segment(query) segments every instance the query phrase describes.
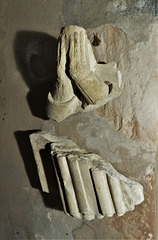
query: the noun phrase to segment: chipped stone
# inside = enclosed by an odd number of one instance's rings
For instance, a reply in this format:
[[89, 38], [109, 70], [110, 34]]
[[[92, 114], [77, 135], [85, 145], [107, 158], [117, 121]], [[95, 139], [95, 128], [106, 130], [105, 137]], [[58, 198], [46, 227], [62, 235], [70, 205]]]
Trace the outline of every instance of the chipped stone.
[[[152, 33], [148, 42], [137, 43], [128, 35], [120, 29], [107, 24], [94, 29], [88, 29], [87, 32], [88, 38], [92, 41], [94, 34], [102, 41], [98, 47], [93, 46], [93, 51], [97, 62], [116, 62], [118, 67], [122, 74], [122, 83], [123, 89], [120, 96], [104, 105], [101, 109], [97, 110], [99, 115], [106, 118], [113, 125], [116, 130], [120, 130], [123, 134], [129, 138], [136, 139], [150, 146], [156, 147], [158, 132], [158, 122], [157, 124], [158, 114], [157, 106], [158, 98], [157, 91], [158, 87], [157, 76], [157, 38], [158, 32], [157, 23], [154, 24]], [[151, 56], [149, 58], [149, 51]]]
[[85, 29], [77, 26], [66, 26], [62, 31], [58, 43], [58, 53], [57, 74], [57, 78], [58, 82], [55, 90], [53, 93], [49, 93], [48, 97], [47, 112], [48, 117], [57, 121], [61, 121], [72, 114], [81, 111], [89, 111], [97, 108], [102, 106], [112, 99], [117, 97], [120, 95], [121, 91], [122, 76], [120, 71], [118, 70], [115, 62], [110, 62], [106, 64], [97, 63], [93, 51], [92, 46], [87, 36]]
[[104, 216], [111, 217], [116, 213], [118, 217], [124, 215], [126, 212], [134, 210], [135, 206], [141, 203], [144, 199], [142, 185], [135, 181], [129, 179], [116, 171], [111, 164], [96, 154], [90, 153], [84, 149], [79, 148], [74, 142], [63, 137], [52, 136], [49, 132], [42, 131], [40, 132], [31, 134], [30, 138], [36, 162], [42, 189], [45, 192], [49, 192], [48, 185], [40, 154], [40, 150], [44, 148], [47, 143], [50, 143], [52, 158], [54, 165], [59, 186], [60, 193], [65, 213], [79, 219], [91, 220], [95, 218], [102, 219]]

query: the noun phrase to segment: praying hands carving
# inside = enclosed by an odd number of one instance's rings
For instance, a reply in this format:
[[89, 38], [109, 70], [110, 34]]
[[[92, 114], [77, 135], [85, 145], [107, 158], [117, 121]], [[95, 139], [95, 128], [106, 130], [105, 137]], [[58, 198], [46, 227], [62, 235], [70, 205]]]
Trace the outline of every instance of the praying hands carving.
[[86, 31], [82, 28], [77, 26], [68, 26], [63, 29], [58, 42], [57, 76], [57, 84], [54, 93], [49, 93], [48, 98], [47, 113], [49, 117], [57, 121], [61, 121], [70, 115], [75, 113], [79, 111], [89, 111], [97, 108], [103, 105], [112, 99], [120, 95], [121, 91], [121, 74], [117, 67], [115, 62], [111, 62], [106, 64], [101, 64], [97, 63], [93, 53], [92, 47], [90, 42], [87, 37]]
[[[104, 216], [111, 217], [115, 214], [118, 216], [123, 216], [126, 212], [134, 210], [135, 206], [144, 201], [143, 186], [137, 182], [127, 178], [115, 170], [110, 163], [97, 154], [89, 152], [82, 148], [78, 147], [76, 143], [64, 137], [55, 136], [52, 132], [40, 131], [30, 135], [30, 139], [43, 192], [50, 193], [48, 181], [41, 157], [40, 152], [48, 143], [50, 146], [52, 159], [59, 187], [62, 202], [65, 213], [76, 218], [87, 220], [98, 219], [102, 219]], [[47, 113], [49, 117], [59, 122], [71, 115], [79, 111], [90, 111], [106, 104], [107, 102], [120, 95], [121, 91], [121, 74], [115, 62], [110, 62], [106, 64], [97, 63], [93, 53], [92, 46], [87, 37], [86, 31], [83, 28], [75, 26], [67, 26], [62, 31], [58, 43], [57, 76], [57, 84], [54, 91], [48, 94], [48, 100]]]

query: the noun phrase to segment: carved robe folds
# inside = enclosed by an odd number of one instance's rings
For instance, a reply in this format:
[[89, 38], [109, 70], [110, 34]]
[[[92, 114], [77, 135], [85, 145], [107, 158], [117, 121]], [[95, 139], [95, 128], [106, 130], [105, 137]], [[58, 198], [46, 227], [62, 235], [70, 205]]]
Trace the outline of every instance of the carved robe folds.
[[54, 136], [47, 132], [43, 131], [31, 134], [30, 138], [36, 162], [42, 189], [45, 192], [49, 192], [48, 185], [40, 154], [40, 150], [44, 148], [47, 143], [50, 143], [52, 159], [55, 169], [64, 210], [66, 214], [67, 214], [80, 219], [91, 220], [95, 218], [101, 219], [105, 216], [111, 217], [115, 214], [122, 216], [128, 211], [134, 210], [135, 206], [141, 203], [144, 199], [142, 185], [135, 181], [129, 179], [116, 171], [111, 164], [104, 160], [99, 156], [93, 153], [89, 153], [84, 149], [79, 148], [74, 142], [65, 138]]

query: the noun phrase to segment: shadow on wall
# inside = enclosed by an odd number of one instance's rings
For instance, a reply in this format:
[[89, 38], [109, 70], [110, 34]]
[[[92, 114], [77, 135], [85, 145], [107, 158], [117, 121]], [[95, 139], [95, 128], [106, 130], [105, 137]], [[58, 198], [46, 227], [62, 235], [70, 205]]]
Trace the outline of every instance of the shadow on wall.
[[14, 51], [17, 67], [29, 89], [27, 96], [27, 100], [32, 113], [35, 116], [43, 119], [47, 119], [45, 111], [46, 104], [48, 92], [52, 90], [56, 83], [56, 70], [57, 48], [57, 39], [47, 34], [38, 32], [20, 31], [15, 35], [14, 47]]
[[23, 159], [25, 168], [32, 187], [40, 190], [45, 206], [48, 207], [62, 211], [63, 211], [62, 203], [61, 200], [57, 181], [53, 164], [51, 157], [50, 152], [49, 146], [44, 149], [42, 149], [41, 154], [41, 156], [47, 179], [47, 181], [49, 185], [49, 189], [50, 193], [46, 193], [42, 192], [42, 191], [39, 179], [36, 165], [29, 137], [30, 134], [37, 131], [38, 130], [33, 130], [35, 131], [18, 131], [14, 132], [16, 140], [20, 150], [21, 155]]
[[[27, 100], [32, 113], [35, 116], [43, 119], [47, 119], [45, 111], [46, 104], [48, 92], [53, 90], [56, 83], [56, 70], [57, 48], [57, 39], [45, 33], [35, 32], [21, 31], [16, 33], [14, 44], [14, 51], [17, 67], [29, 89], [27, 96]], [[52, 160], [50, 154], [49, 149], [43, 150], [41, 151], [41, 155], [45, 169], [47, 173], [48, 181], [51, 187], [50, 189], [50, 193], [43, 193], [41, 187], [39, 179], [36, 165], [32, 149], [29, 138], [30, 134], [38, 130], [32, 131], [16, 131], [14, 134], [22, 156], [27, 174], [30, 181], [31, 186], [40, 190], [44, 202], [46, 206], [54, 209], [63, 210], [56, 178], [54, 168], [52, 165]]]

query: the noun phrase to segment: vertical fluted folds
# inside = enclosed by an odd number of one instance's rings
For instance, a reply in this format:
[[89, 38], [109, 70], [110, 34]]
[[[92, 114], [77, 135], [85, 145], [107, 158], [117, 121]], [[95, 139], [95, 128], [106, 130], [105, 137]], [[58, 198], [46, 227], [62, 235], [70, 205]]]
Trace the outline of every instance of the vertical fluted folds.
[[30, 136], [35, 158], [38, 168], [39, 175], [43, 191], [49, 192], [45, 182], [43, 168], [41, 172], [41, 161], [39, 152], [41, 147], [48, 142], [51, 143], [51, 152], [59, 187], [61, 197], [65, 213], [79, 219], [91, 220], [95, 218], [100, 219], [106, 216], [111, 217], [115, 214], [118, 216], [122, 216], [128, 211], [134, 210], [135, 206], [141, 203], [144, 199], [142, 185], [135, 181], [130, 180], [115, 170], [110, 163], [107, 162], [97, 155], [80, 148], [73, 142], [65, 138], [53, 136], [46, 132], [38, 132], [40, 133], [31, 134]]

